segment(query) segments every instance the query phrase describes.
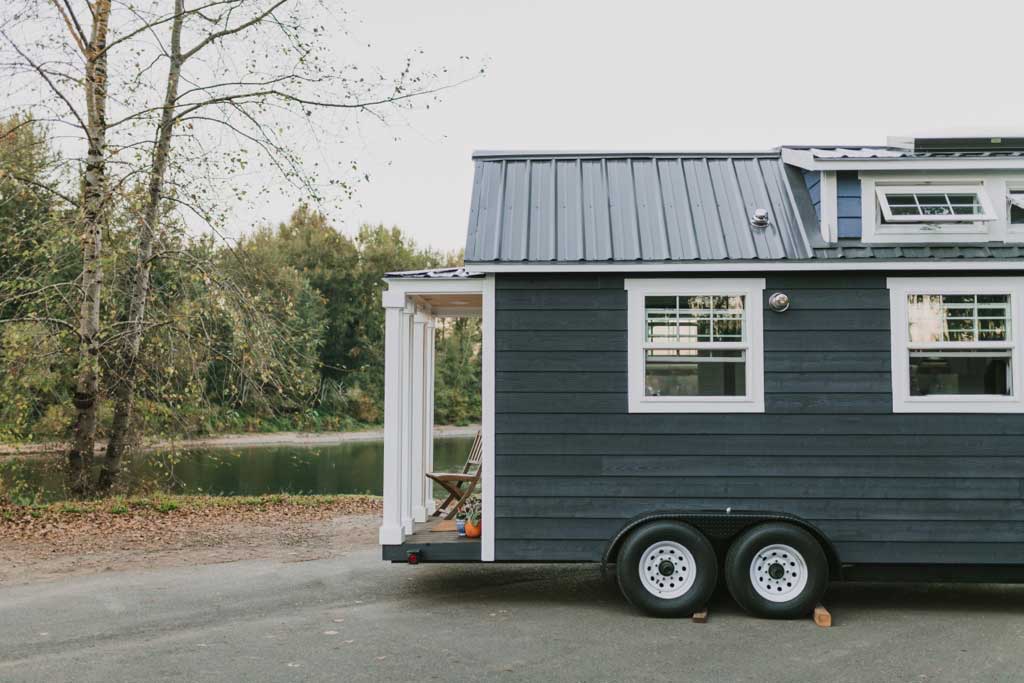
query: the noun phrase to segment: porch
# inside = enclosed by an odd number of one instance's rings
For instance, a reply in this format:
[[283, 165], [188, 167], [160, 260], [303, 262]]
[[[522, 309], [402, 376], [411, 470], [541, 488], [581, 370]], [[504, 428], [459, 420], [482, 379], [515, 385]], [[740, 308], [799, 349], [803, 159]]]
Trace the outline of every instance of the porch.
[[[494, 491], [493, 487], [494, 433], [494, 278], [454, 268], [388, 274], [382, 300], [385, 311], [385, 409], [384, 420], [383, 517], [379, 532], [383, 560], [405, 562], [412, 551], [425, 561], [492, 561], [494, 553]], [[426, 475], [434, 471], [433, 442], [435, 339], [440, 318], [481, 317], [481, 426], [482, 446], [479, 483], [475, 489], [481, 500], [482, 535], [477, 540], [458, 536], [454, 531], [436, 531], [442, 517], [435, 517], [434, 483]]]

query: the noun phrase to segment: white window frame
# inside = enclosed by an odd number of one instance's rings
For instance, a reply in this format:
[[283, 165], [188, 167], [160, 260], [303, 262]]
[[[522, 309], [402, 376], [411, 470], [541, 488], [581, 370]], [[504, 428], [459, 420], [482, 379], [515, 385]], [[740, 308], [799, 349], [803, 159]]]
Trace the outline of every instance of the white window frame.
[[1008, 183], [1006, 193], [1006, 219], [1010, 230], [1024, 230], [1024, 222], [1018, 223], [1013, 223], [1011, 217], [1011, 206], [1015, 205], [1019, 208], [1024, 209], [1024, 183]]
[[[983, 185], [979, 182], [975, 184], [947, 185], [914, 184], [904, 185], [876, 185], [876, 195], [883, 216], [888, 223], [970, 223], [982, 221], [991, 221], [997, 218]], [[982, 214], [971, 214], [969, 218], [962, 215], [931, 215], [926, 217], [919, 215], [894, 215], [887, 196], [897, 194], [921, 195], [926, 194], [971, 194], [977, 197], [982, 210]]]
[[[863, 171], [859, 174], [861, 182], [862, 220], [862, 242], [866, 244], [919, 244], [923, 243], [954, 244], [973, 244], [989, 242], [1002, 242], [1014, 244], [1024, 242], [1024, 224], [1010, 225], [1008, 193], [1024, 191], [1024, 174], [1018, 171], [979, 170], [972, 173], [920, 173]], [[941, 216], [927, 222], [917, 221], [883, 223], [884, 215], [883, 202], [878, 195], [883, 188], [886, 193], [901, 190], [921, 191], [956, 189], [982, 192], [981, 201], [985, 211], [985, 220], [958, 221]]]
[[[1024, 413], [1024, 381], [1022, 347], [1022, 311], [1024, 307], [1024, 277], [949, 277], [897, 278], [887, 278], [890, 295], [893, 413]], [[911, 396], [910, 392], [908, 296], [930, 294], [1009, 294], [1012, 396], [971, 395]], [[926, 346], [937, 350], [964, 347], [958, 342], [938, 342]], [[984, 346], [986, 342], [972, 344], [973, 349]]]
[[[628, 304], [628, 408], [630, 413], [764, 413], [763, 312], [763, 294], [766, 281], [762, 278], [646, 278], [625, 280]], [[744, 342], [729, 343], [746, 351], [746, 396], [645, 396], [645, 297], [658, 295], [667, 296], [707, 295], [744, 296]]]

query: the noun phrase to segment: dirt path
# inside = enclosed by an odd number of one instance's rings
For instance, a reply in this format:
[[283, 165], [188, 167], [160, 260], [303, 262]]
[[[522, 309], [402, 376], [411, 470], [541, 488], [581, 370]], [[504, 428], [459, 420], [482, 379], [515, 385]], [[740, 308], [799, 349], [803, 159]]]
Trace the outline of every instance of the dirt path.
[[[165, 450], [176, 448], [248, 448], [282, 446], [327, 446], [350, 442], [382, 440], [384, 435], [383, 428], [363, 431], [351, 432], [296, 432], [252, 433], [185, 439], [150, 441], [143, 446], [143, 451]], [[45, 455], [62, 452], [65, 448], [65, 444], [57, 442], [34, 444], [0, 444], [0, 456]], [[434, 429], [435, 438], [456, 437], [473, 437], [480, 428], [478, 424], [466, 426], [439, 426]], [[97, 452], [105, 452], [106, 442], [98, 442]]]
[[127, 512], [111, 513], [109, 503], [103, 511], [63, 512], [58, 505], [35, 517], [25, 508], [0, 508], [0, 587], [119, 570], [193, 566], [262, 559], [289, 562], [301, 562], [335, 557], [376, 543], [381, 501], [373, 496], [334, 497], [311, 505], [294, 496], [280, 502], [271, 497], [239, 499], [246, 502], [220, 505], [189, 504], [185, 498], [160, 500], [178, 500], [181, 507], [163, 513], [154, 506], [142, 509], [129, 504]]

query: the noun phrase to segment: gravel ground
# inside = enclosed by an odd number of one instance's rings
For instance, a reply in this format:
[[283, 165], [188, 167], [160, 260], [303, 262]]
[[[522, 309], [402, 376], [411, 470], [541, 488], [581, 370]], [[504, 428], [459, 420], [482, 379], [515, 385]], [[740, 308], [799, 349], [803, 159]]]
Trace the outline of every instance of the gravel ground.
[[[367, 537], [352, 543], [338, 538], [330, 557], [303, 561], [286, 557], [103, 573], [0, 587], [0, 681], [266, 681], [493, 680], [586, 681], [1024, 681], [1024, 586], [836, 585], [826, 597], [836, 625], [825, 630], [806, 620], [783, 622], [756, 620], [740, 613], [724, 594], [712, 601], [709, 623], [644, 618], [626, 606], [613, 584], [591, 565], [387, 565]], [[373, 521], [366, 518], [360, 526], [372, 532]]]

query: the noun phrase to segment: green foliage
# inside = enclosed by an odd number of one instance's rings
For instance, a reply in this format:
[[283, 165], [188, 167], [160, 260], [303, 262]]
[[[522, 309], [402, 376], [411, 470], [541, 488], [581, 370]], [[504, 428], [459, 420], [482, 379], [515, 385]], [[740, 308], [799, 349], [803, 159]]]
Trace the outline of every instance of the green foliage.
[[[162, 227], [152, 268], [150, 300], [138, 374], [133, 430], [148, 437], [255, 431], [355, 429], [383, 421], [383, 277], [387, 272], [459, 265], [462, 256], [420, 248], [397, 227], [362, 226], [354, 237], [336, 230], [321, 213], [301, 205], [284, 224], [256, 228], [232, 247], [193, 234], [169, 218]], [[0, 125], [0, 331], [0, 441], [65, 439], [74, 413], [71, 402], [77, 345], [73, 322], [79, 298], [75, 279], [81, 267], [71, 212], [33, 184], [46, 184], [56, 162], [42, 128], [13, 118]], [[442, 322], [437, 332], [436, 423], [463, 424], [480, 420], [480, 325], [476, 318]], [[101, 393], [109, 398], [123, 373], [116, 360], [131, 280], [135, 247], [133, 224], [137, 190], [129, 189], [105, 238], [103, 324], [109, 338], [101, 345]], [[100, 402], [99, 435], [105, 437], [111, 423], [111, 401]]]

